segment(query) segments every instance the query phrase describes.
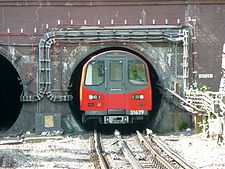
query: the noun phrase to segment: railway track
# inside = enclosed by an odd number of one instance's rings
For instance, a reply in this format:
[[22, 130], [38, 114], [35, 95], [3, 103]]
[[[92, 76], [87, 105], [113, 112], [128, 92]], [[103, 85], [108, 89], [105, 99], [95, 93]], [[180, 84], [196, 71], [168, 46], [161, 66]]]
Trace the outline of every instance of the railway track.
[[99, 135], [96, 130], [95, 130], [93, 135], [91, 139], [91, 159], [94, 163], [95, 168], [106, 169], [110, 167], [108, 165], [105, 158], [103, 157], [101, 143], [100, 144], [100, 139]]
[[194, 169], [194, 167], [189, 164], [182, 159], [173, 152], [159, 139], [154, 135], [143, 136], [138, 130], [137, 132], [131, 136], [123, 136], [116, 130], [114, 135], [101, 135], [95, 131], [91, 142], [92, 156], [92, 160], [95, 164], [95, 168], [100, 168], [104, 169], [111, 168], [124, 168], [128, 169], [130, 168], [141, 169], [148, 168], [152, 169], [156, 168], [169, 169]]
[[[78, 168], [87, 168], [94, 169], [92, 168], [105, 169], [124, 168], [129, 169], [133, 168], [138, 169], [152, 169], [156, 168], [169, 169], [193, 169], [195, 168], [187, 163], [173, 152], [159, 139], [153, 134], [145, 136], [138, 131], [130, 135], [121, 135], [119, 131], [115, 131], [114, 134], [109, 135], [101, 134], [96, 131], [92, 133], [83, 133], [82, 135], [49, 137], [28, 137], [21, 140], [1, 140], [0, 145], [0, 168], [5, 166], [24, 167], [33, 168], [37, 167], [44, 168], [48, 166], [54, 166], [54, 168]], [[12, 160], [17, 163], [11, 164]]]
[[188, 163], [183, 159], [179, 156], [177, 155], [164, 143], [156, 136], [152, 134], [151, 134], [147, 137], [143, 136], [139, 131], [137, 131], [137, 135], [141, 144], [143, 144], [146, 148], [152, 155], [154, 164], [157, 165], [162, 168], [172, 169], [176, 168], [181, 169], [194, 169], [195, 167]]

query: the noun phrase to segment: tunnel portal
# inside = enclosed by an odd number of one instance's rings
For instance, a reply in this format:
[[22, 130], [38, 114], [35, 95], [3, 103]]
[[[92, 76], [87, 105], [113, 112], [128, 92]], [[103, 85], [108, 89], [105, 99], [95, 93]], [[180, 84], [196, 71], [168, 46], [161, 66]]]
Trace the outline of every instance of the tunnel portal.
[[20, 78], [18, 73], [14, 67], [6, 58], [1, 55], [0, 56], [0, 75], [1, 79], [0, 88], [0, 109], [1, 107], [0, 114], [0, 130], [6, 130], [12, 126], [14, 124], [18, 117], [20, 113], [22, 107], [22, 103], [20, 101], [20, 96], [23, 90], [23, 88], [21, 84], [20, 83]]
[[[160, 92], [165, 87], [170, 88], [173, 81], [178, 80], [183, 81], [183, 79], [177, 79], [178, 75], [183, 75], [181, 70], [184, 68], [176, 63], [182, 59], [183, 44], [182, 44], [183, 34], [179, 34], [183, 28], [179, 26], [171, 27], [148, 27], [135, 28], [128, 29], [124, 27], [120, 28], [106, 30], [102, 29], [80, 29], [75, 31], [63, 30], [46, 33], [41, 39], [39, 44], [38, 53], [29, 57], [34, 59], [34, 70], [30, 69], [31, 73], [38, 73], [33, 76], [34, 81], [34, 85], [24, 85], [24, 91], [22, 97], [20, 97], [23, 90], [23, 85], [20, 85], [20, 73], [27, 73], [20, 70], [19, 66], [10, 63], [10, 61], [3, 57], [1, 63], [2, 82], [0, 87], [2, 91], [1, 98], [1, 106], [5, 113], [2, 113], [1, 126], [5, 128], [11, 127], [12, 131], [20, 131], [25, 129], [38, 131], [51, 130], [61, 130], [72, 131], [76, 130], [81, 131], [82, 126], [82, 121], [79, 97], [81, 76], [83, 66], [92, 58], [99, 54], [112, 50], [119, 50], [132, 53], [145, 62], [150, 74], [152, 89], [152, 110], [149, 110], [149, 121], [144, 123], [148, 125], [153, 125], [154, 128], [161, 129], [160, 127], [168, 126], [173, 127], [171, 122], [167, 122], [166, 125], [162, 126], [163, 121], [167, 116], [171, 117], [170, 121], [172, 121], [173, 114], [164, 116], [168, 104]], [[24, 54], [19, 63], [24, 66], [24, 62], [28, 57]], [[171, 35], [169, 39], [165, 36], [165, 32], [169, 35]], [[129, 41], [124, 40], [124, 34]], [[25, 81], [27, 77], [22, 76]], [[157, 33], [157, 40], [154, 33]], [[20, 100], [24, 102], [23, 106]], [[11, 125], [16, 121], [15, 125]], [[101, 31], [101, 36], [98, 35]], [[145, 35], [148, 31], [148, 36]]]
[[[85, 129], [93, 127], [93, 123], [90, 123], [82, 124], [81, 120], [82, 118], [82, 113], [80, 110], [80, 97], [79, 99], [80, 91], [80, 85], [82, 70], [83, 67], [87, 61], [96, 56], [107, 51], [113, 51], [120, 50], [124, 52], [129, 52], [134, 54], [145, 61], [148, 67], [149, 72], [151, 81], [152, 91], [152, 106], [153, 104], [152, 110], [147, 113], [149, 114], [147, 118], [144, 122], [135, 123], [137, 124], [134, 126], [138, 127], [142, 126], [145, 127], [150, 125], [153, 124], [154, 120], [157, 115], [160, 106], [161, 100], [161, 95], [157, 86], [157, 84], [159, 81], [158, 75], [149, 61], [148, 58], [145, 58], [140, 54], [134, 51], [127, 48], [115, 47], [109, 47], [96, 51], [85, 58], [77, 66], [74, 71], [71, 78], [71, 82], [72, 86], [70, 91], [73, 96], [74, 100], [71, 103], [71, 109], [76, 120], [77, 120], [81, 127], [85, 128]], [[101, 129], [104, 128], [104, 125], [98, 125], [98, 127], [101, 126]], [[128, 125], [133, 126], [133, 124]], [[112, 128], [114, 127], [113, 125]]]

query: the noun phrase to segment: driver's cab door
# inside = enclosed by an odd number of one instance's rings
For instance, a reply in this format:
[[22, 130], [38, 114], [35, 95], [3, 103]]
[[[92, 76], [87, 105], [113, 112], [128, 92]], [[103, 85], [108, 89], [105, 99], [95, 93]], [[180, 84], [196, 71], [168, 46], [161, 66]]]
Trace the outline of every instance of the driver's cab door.
[[106, 90], [108, 94], [107, 102], [108, 104], [108, 109], [111, 110], [109, 109], [113, 110], [124, 109], [126, 105], [126, 99], [125, 95], [126, 91], [125, 92], [126, 88], [125, 71], [126, 65], [125, 59], [127, 58], [106, 58], [106, 67], [107, 71]]

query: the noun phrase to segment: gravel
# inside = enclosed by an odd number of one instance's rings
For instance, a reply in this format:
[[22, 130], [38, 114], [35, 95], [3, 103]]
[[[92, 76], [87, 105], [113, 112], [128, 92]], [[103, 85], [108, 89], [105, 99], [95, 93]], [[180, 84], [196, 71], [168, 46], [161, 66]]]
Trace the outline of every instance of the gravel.
[[205, 169], [225, 169], [225, 145], [223, 144], [217, 144], [217, 140], [209, 138], [206, 138], [206, 135], [201, 133], [201, 134], [179, 133], [175, 133], [168, 135], [164, 136], [160, 136], [162, 140], [164, 140], [170, 147], [173, 150], [183, 158], [187, 161], [194, 165], [196, 168]]
[[[5, 168], [7, 167], [20, 168], [22, 169], [27, 168], [71, 168], [76, 169], [81, 168], [86, 169], [91, 168], [89, 169], [95, 168], [90, 160], [90, 147], [89, 138], [84, 138], [80, 136], [72, 137], [42, 137], [34, 138], [28, 141], [23, 142], [21, 143], [19, 139], [17, 144], [15, 140], [6, 139], [2, 138], [0, 142], [0, 169], [1, 167]], [[12, 144], [8, 145], [2, 145], [6, 142], [12, 141]]]
[[[83, 134], [79, 134], [71, 137], [67, 136], [51, 136], [29, 137], [21, 138], [6, 138], [0, 137], [0, 167], [6, 168], [7, 167], [19, 168], [23, 169], [28, 168], [71, 168], [75, 169], [77, 168], [90, 169], [94, 168], [93, 164], [90, 160], [90, 144], [89, 135]], [[204, 169], [225, 169], [225, 144], [218, 145], [217, 140], [208, 138], [203, 134], [194, 134], [190, 132], [180, 132], [178, 133], [168, 134], [159, 137], [167, 144], [178, 154], [197, 168]], [[102, 145], [106, 152], [106, 157], [111, 158], [114, 162], [116, 167], [117, 165], [125, 166], [127, 166], [119, 163], [121, 157], [118, 149], [115, 153], [115, 157], [109, 156], [112, 152], [113, 147], [116, 146], [116, 140], [112, 139], [108, 143], [106, 142]], [[7, 142], [8, 144], [4, 144]]]

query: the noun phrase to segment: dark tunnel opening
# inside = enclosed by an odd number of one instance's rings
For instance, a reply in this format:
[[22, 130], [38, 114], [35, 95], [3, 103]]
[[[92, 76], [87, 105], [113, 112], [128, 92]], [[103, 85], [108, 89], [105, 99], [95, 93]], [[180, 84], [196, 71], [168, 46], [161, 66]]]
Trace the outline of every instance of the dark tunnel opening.
[[6, 130], [8, 129], [14, 124], [18, 117], [20, 113], [22, 107], [22, 103], [20, 101], [20, 96], [23, 90], [23, 88], [18, 79], [19, 79], [19, 75], [15, 68], [13, 66], [7, 59], [0, 55], [0, 75], [1, 79], [0, 88], [0, 105], [1, 109], [0, 111], [1, 115], [0, 120], [0, 130]]
[[[82, 61], [75, 69], [71, 77], [70, 82], [72, 85], [70, 92], [73, 96], [73, 100], [70, 104], [71, 109], [74, 117], [80, 126], [82, 128], [86, 130], [93, 129], [93, 127], [97, 127], [102, 130], [105, 131], [109, 132], [119, 128], [125, 131], [125, 133], [128, 128], [129, 132], [133, 130], [134, 132], [137, 128], [139, 129], [143, 129], [147, 127], [151, 128], [152, 127], [160, 107], [161, 101], [161, 95], [160, 91], [158, 87], [159, 78], [156, 72], [150, 62], [142, 56], [140, 54], [128, 49], [119, 47], [113, 47], [111, 48], [106, 48], [102, 50], [94, 52], [83, 60]], [[130, 52], [138, 56], [144, 60], [147, 64], [149, 68], [151, 80], [152, 90], [152, 95], [153, 99], [152, 102], [153, 108], [151, 112], [149, 112], [148, 121], [148, 123], [143, 123], [129, 124], [129, 127], [124, 127], [124, 125], [101, 125], [97, 125], [92, 123], [88, 124], [83, 124], [81, 121], [82, 113], [80, 110], [79, 100], [80, 84], [82, 69], [85, 63], [92, 57], [98, 54], [110, 50], [121, 50]], [[126, 126], [128, 126], [127, 123]]]

